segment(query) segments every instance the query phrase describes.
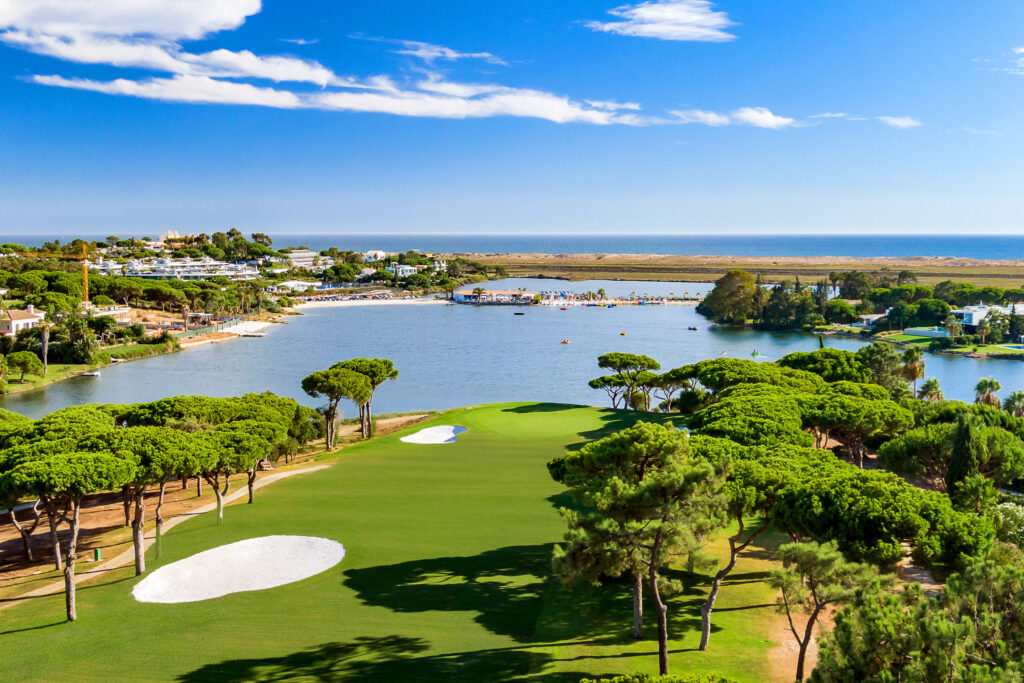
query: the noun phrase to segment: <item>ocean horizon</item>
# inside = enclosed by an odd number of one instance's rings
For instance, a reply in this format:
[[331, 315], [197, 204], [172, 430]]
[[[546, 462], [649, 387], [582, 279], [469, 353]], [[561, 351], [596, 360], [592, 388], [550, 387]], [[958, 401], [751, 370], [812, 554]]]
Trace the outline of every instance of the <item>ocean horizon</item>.
[[[305, 247], [318, 251], [334, 247], [345, 250], [364, 251], [379, 249], [387, 251], [405, 251], [411, 249], [428, 253], [455, 252], [482, 253], [538, 253], [553, 254], [618, 253], [671, 255], [837, 257], [953, 257], [979, 259], [1024, 259], [1024, 236], [1014, 235], [762, 235], [481, 235], [445, 234], [270, 234], [276, 247]], [[0, 235], [0, 241], [37, 247], [46, 241], [60, 240], [65, 243], [78, 237], [102, 240], [102, 235], [90, 234], [53, 233]], [[155, 237], [158, 233], [138, 233], [138, 236]]]

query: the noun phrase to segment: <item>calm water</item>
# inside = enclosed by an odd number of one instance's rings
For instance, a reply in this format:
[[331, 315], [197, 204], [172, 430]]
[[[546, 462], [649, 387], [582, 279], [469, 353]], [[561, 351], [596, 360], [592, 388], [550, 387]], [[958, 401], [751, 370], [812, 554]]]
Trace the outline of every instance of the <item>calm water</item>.
[[[689, 306], [618, 307], [613, 309], [534, 307], [515, 317], [511, 308], [437, 305], [315, 309], [269, 329], [266, 338], [242, 339], [103, 369], [102, 378], [77, 378], [40, 391], [8, 397], [2, 406], [35, 417], [69, 405], [93, 402], [129, 403], [182, 394], [233, 395], [254, 391], [270, 390], [314, 406], [320, 404], [302, 393], [298, 383], [305, 375], [341, 359], [360, 356], [380, 356], [394, 359], [401, 377], [379, 389], [375, 404], [377, 413], [445, 408], [498, 401], [535, 400], [604, 405], [604, 394], [587, 388], [586, 381], [600, 374], [595, 357], [609, 351], [644, 353], [655, 357], [667, 368], [722, 355], [749, 359], [756, 348], [762, 360], [775, 360], [789, 352], [817, 348], [816, 336], [713, 328]], [[1003, 395], [1024, 385], [1024, 362], [954, 358], [926, 355], [927, 375], [938, 377], [948, 397], [971, 399], [977, 378], [994, 374], [1004, 385]], [[609, 294], [689, 292], [706, 291], [705, 284], [605, 282], [566, 283], [548, 280], [511, 280], [495, 283], [499, 286], [584, 291], [605, 287]], [[829, 346], [855, 350], [861, 343], [846, 339], [829, 339]], [[699, 325], [700, 331], [687, 331], [688, 325]], [[571, 339], [571, 345], [560, 345], [561, 339]]]
[[[388, 251], [420, 250], [425, 252], [524, 253], [640, 253], [690, 255], [789, 256], [908, 257], [912, 256], [955, 257], [986, 259], [1007, 259], [1024, 257], [1024, 236], [969, 235], [965, 236], [937, 235], [664, 235], [596, 235], [590, 236], [548, 235], [296, 235], [272, 234], [276, 246], [305, 246], [318, 251], [333, 247], [362, 251], [381, 249]], [[47, 240], [59, 239], [65, 243], [81, 235], [3, 235], [0, 240], [36, 246]]]

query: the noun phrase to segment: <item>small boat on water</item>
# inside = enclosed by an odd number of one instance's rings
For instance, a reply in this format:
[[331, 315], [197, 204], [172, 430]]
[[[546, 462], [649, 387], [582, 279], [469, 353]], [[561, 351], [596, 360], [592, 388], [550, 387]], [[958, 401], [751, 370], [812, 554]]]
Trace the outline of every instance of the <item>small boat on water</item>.
[[560, 343], [564, 345], [567, 345], [571, 343], [571, 341], [567, 339], [563, 340], [562, 339]]
[[626, 331], [621, 331], [620, 334], [620, 336], [625, 336], [627, 335]]
[[100, 377], [101, 373], [97, 371], [92, 371], [90, 372], [84, 372], [83, 371], [82, 376], [89, 377]]
[[565, 311], [569, 310], [568, 307], [560, 307], [560, 310]]
[[514, 315], [517, 316], [523, 316], [526, 314], [523, 312], [514, 312]]
[[694, 325], [692, 325], [688, 327], [688, 330], [692, 331], [696, 331], [699, 330], [699, 327]]

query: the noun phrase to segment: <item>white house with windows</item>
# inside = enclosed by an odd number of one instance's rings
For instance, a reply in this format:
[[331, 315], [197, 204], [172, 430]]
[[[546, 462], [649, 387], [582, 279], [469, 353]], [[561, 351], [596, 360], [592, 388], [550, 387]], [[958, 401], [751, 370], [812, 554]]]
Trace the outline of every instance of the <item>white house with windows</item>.
[[1017, 314], [1018, 315], [1024, 315], [1024, 303], [1015, 303], [1008, 306], [989, 306], [979, 301], [979, 305], [966, 306], [957, 309], [953, 309], [951, 313], [960, 323], [966, 327], [975, 327], [983, 320], [994, 312], [1001, 313], [1005, 315]]
[[363, 259], [364, 263], [375, 263], [387, 259], [387, 253], [381, 250], [372, 250], [365, 253]]
[[416, 267], [412, 266], [396, 264], [391, 264], [385, 269], [394, 275], [398, 279], [408, 277], [418, 272]]
[[30, 329], [35, 327], [42, 323], [45, 318], [45, 312], [36, 310], [31, 304], [24, 310], [9, 310], [0, 312], [0, 334], [7, 335], [14, 335], [18, 332], [24, 329]]

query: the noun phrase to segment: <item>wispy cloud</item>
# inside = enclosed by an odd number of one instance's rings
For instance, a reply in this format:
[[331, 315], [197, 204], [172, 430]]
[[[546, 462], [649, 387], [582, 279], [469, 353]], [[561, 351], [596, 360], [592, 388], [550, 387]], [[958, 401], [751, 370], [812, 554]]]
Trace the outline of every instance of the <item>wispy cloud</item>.
[[697, 124], [715, 127], [720, 127], [732, 125], [742, 125], [775, 130], [779, 130], [800, 125], [794, 118], [776, 115], [765, 107], [746, 107], [734, 110], [730, 113], [723, 113], [696, 109], [680, 110], [674, 110], [670, 112], [672, 118], [666, 122], [682, 124]]
[[988, 136], [992, 137], [1003, 136], [1000, 131], [992, 129], [979, 129], [964, 125], [963, 130], [973, 135], [982, 136]]
[[448, 61], [455, 61], [463, 59], [478, 59], [494, 65], [508, 65], [504, 60], [488, 52], [467, 53], [458, 51], [448, 47], [424, 42], [401, 40], [399, 41], [389, 41], [399, 44], [403, 48], [394, 51], [398, 54], [418, 58], [429, 64], [439, 60]]
[[732, 119], [738, 123], [763, 128], [778, 130], [796, 125], [795, 119], [776, 115], [766, 108], [762, 107], [749, 107], [737, 110], [732, 113]]
[[725, 42], [736, 39], [727, 29], [735, 25], [726, 12], [714, 10], [714, 4], [708, 0], [649, 0], [637, 4], [625, 5], [609, 10], [608, 13], [619, 18], [613, 21], [588, 21], [585, 25], [593, 30], [625, 35], [677, 41]]
[[279, 42], [283, 42], [303, 46], [313, 45], [318, 43], [321, 41], [317, 39], [289, 38], [281, 38]]
[[922, 122], [908, 116], [877, 116], [877, 120], [888, 126], [899, 129], [908, 129], [923, 126]]
[[695, 123], [714, 127], [729, 126], [732, 122], [728, 115], [715, 112], [696, 109], [688, 110], [674, 110], [669, 113], [674, 117], [675, 122], [684, 124]]

